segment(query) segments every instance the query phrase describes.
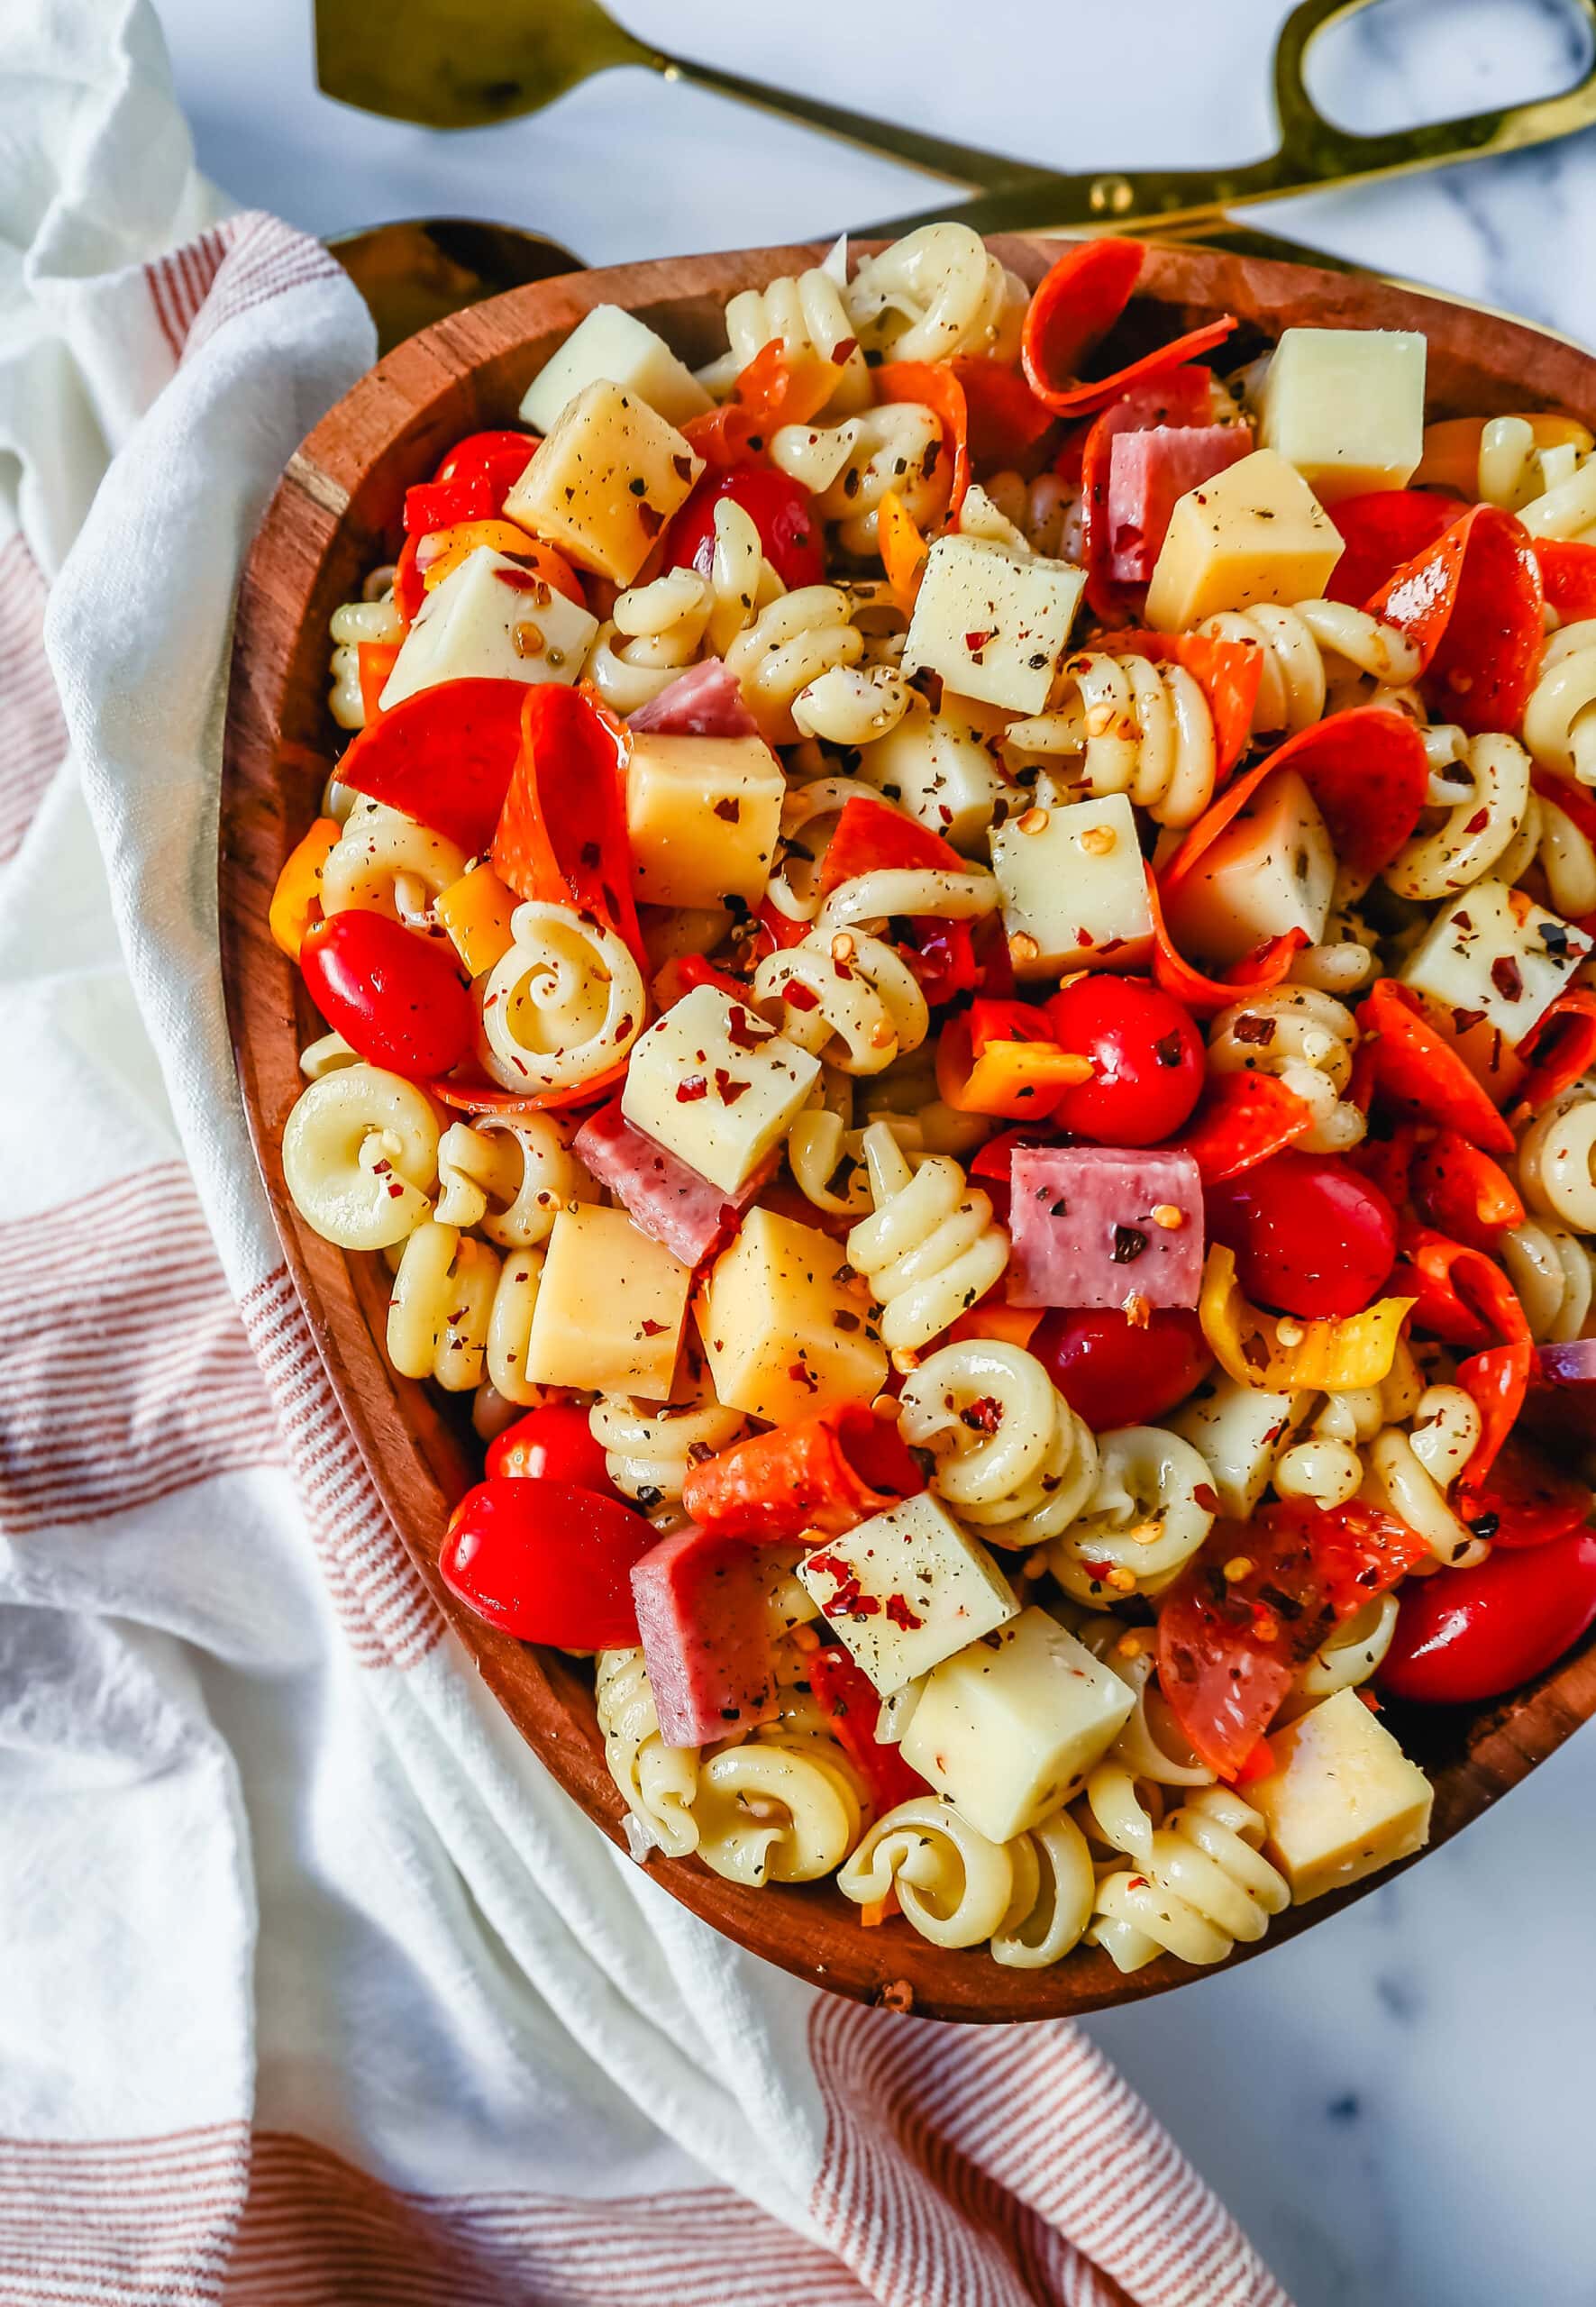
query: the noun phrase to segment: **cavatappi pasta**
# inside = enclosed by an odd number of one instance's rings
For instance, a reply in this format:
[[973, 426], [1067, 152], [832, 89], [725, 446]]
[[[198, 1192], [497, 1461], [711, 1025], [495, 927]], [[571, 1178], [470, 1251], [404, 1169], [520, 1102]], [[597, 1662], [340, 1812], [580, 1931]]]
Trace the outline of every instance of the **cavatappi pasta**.
[[1596, 464], [1588, 432], [1555, 413], [1425, 422], [1420, 339], [1300, 327], [1232, 381], [1172, 359], [1154, 423], [1111, 374], [1060, 409], [1052, 324], [1097, 260], [1069, 250], [1034, 296], [967, 227], [950, 222], [740, 291], [725, 309], [726, 351], [693, 374], [650, 328], [601, 305], [575, 329], [515, 429], [471, 436], [407, 495], [402, 550], [331, 617], [329, 718], [345, 740], [271, 905], [323, 1018], [281, 1135], [284, 1177], [306, 1223], [349, 1252], [381, 1253], [393, 1368], [467, 1402], [488, 1458], [443, 1546], [444, 1577], [501, 1628], [593, 1660], [599, 1733], [635, 1857], [696, 1861], [747, 1889], [832, 1878], [868, 1928], [1040, 1969], [1090, 1944], [1119, 1965], [1218, 1962], [1281, 1913], [1421, 1847], [1430, 1792], [1381, 1708], [1500, 1690], [1469, 1580], [1562, 1544], [1573, 1561], [1591, 1493], [1509, 1433], [1542, 1346], [1566, 1354], [1596, 1331], [1595, 977]]

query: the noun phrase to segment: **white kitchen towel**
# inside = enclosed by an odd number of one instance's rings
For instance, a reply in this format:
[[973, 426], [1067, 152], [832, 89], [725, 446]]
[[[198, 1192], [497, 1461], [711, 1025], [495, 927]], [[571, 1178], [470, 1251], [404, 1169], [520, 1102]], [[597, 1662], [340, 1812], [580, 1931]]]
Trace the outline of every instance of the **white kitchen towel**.
[[196, 177], [147, 0], [0, 0], [0, 2299], [58, 2307], [269, 2302], [272, 2307], [598, 2307], [658, 2299], [682, 2307], [1287, 2307], [1251, 2247], [1085, 2038], [1066, 2024], [976, 2032], [858, 2009], [811, 1992], [713, 1936], [585, 1822], [509, 1728], [445, 1631], [343, 1430], [284, 1269], [248, 1147], [225, 1029], [216, 956], [215, 841], [230, 619], [239, 562], [287, 455], [374, 353], [364, 308], [326, 252], [263, 214], [233, 214]]

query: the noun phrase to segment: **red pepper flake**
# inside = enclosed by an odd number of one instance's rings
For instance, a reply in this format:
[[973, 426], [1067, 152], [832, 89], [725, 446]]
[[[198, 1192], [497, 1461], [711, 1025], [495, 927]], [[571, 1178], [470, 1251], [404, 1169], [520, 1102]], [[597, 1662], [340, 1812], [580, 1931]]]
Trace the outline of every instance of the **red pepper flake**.
[[812, 1011], [819, 1007], [819, 997], [808, 987], [795, 980], [789, 980], [780, 989], [782, 999], [795, 1008], [803, 1012]]
[[1482, 1010], [1454, 1006], [1451, 1011], [1452, 1023], [1455, 1032], [1460, 1035], [1465, 1035], [1474, 1027], [1484, 1021], [1486, 1013]]
[[748, 1081], [732, 1077], [725, 1069], [716, 1068], [714, 1076], [716, 1091], [722, 1102], [728, 1106], [732, 1105], [752, 1087]]
[[924, 1618], [911, 1609], [904, 1596], [895, 1592], [888, 1598], [886, 1604], [886, 1616], [889, 1622], [903, 1630], [917, 1630], [924, 1625]]
[[713, 813], [716, 817], [730, 824], [739, 823], [741, 810], [740, 800], [728, 797], [715, 803]]
[[700, 1074], [686, 1077], [677, 1087], [675, 1096], [677, 1102], [693, 1102], [707, 1098], [708, 1091], [707, 1079]]
[[1203, 1510], [1212, 1513], [1218, 1512], [1220, 1503], [1218, 1494], [1209, 1484], [1203, 1482], [1194, 1486], [1192, 1493], [1194, 1500]]
[[640, 1326], [643, 1336], [652, 1338], [663, 1334], [667, 1325], [651, 1318], [643, 1318]]
[[1231, 1028], [1235, 1039], [1246, 1045], [1267, 1046], [1274, 1039], [1277, 1028], [1274, 1019], [1248, 1013], [1237, 1018]]
[[1078, 930], [1075, 941], [1078, 946], [1083, 949], [1091, 947], [1094, 942], [1092, 934], [1087, 927], [1083, 926]]
[[795, 1382], [802, 1385], [812, 1393], [818, 1390], [818, 1380], [803, 1362], [799, 1361], [789, 1366], [786, 1374]]
[[739, 1005], [734, 1005], [730, 1010], [727, 1031], [728, 1038], [736, 1048], [745, 1051], [752, 1051], [757, 1048], [762, 1036], [752, 1027], [747, 1009]]
[[636, 507], [638, 522], [644, 533], [651, 541], [659, 535], [664, 524], [664, 517], [657, 508], [646, 502], [640, 502]]
[[857, 349], [857, 339], [852, 336], [840, 340], [834, 349], [831, 357], [832, 361], [838, 366], [845, 365]]
[[963, 637], [965, 647], [974, 660], [978, 661], [985, 648], [994, 636], [995, 627], [981, 631], [967, 632]]
[[1467, 834], [1476, 834], [1485, 830], [1490, 822], [1490, 812], [1482, 807], [1469, 820], [1464, 829]]
[[1001, 1408], [994, 1397], [984, 1396], [970, 1403], [961, 1414], [961, 1422], [971, 1430], [990, 1436], [998, 1432], [1002, 1421]]
[[1492, 962], [1490, 973], [1493, 986], [1504, 1000], [1516, 1001], [1522, 998], [1524, 989], [1520, 971], [1512, 955], [1498, 955]]

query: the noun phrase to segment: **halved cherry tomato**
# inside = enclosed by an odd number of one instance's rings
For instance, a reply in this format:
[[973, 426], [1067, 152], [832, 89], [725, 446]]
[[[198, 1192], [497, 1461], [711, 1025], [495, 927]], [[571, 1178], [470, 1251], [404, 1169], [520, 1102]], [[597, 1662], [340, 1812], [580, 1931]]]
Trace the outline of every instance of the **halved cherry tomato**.
[[1208, 1190], [1206, 1199], [1208, 1236], [1234, 1252], [1241, 1289], [1248, 1298], [1277, 1311], [1309, 1318], [1346, 1317], [1360, 1312], [1379, 1295], [1391, 1271], [1397, 1250], [1397, 1214], [1377, 1188], [1337, 1159], [1290, 1149]]
[[488, 1477], [539, 1478], [577, 1486], [618, 1500], [619, 1494], [609, 1476], [604, 1449], [590, 1432], [588, 1409], [577, 1404], [555, 1402], [539, 1406], [514, 1422], [493, 1441], [487, 1451], [486, 1466]]
[[715, 546], [715, 512], [720, 501], [731, 501], [747, 513], [757, 529], [764, 555], [789, 591], [825, 581], [825, 552], [822, 525], [813, 512], [810, 492], [774, 468], [751, 465], [705, 472], [674, 517], [664, 539], [664, 567], [690, 568], [709, 576]]
[[442, 459], [433, 477], [435, 483], [457, 482], [481, 477], [487, 481], [490, 497], [489, 513], [497, 515], [506, 494], [524, 473], [541, 442], [537, 435], [513, 430], [489, 430], [465, 436]]
[[1542, 1673], [1576, 1643], [1596, 1619], [1596, 1531], [1582, 1529], [1526, 1551], [1495, 1553], [1473, 1568], [1444, 1571], [1411, 1582], [1402, 1596], [1393, 1640], [1376, 1677], [1382, 1690], [1407, 1701], [1445, 1704], [1475, 1702], [1499, 1695]]
[[1145, 1327], [1135, 1327], [1118, 1309], [1049, 1311], [1035, 1333], [1030, 1348], [1072, 1408], [1095, 1432], [1154, 1421], [1185, 1400], [1205, 1376], [1214, 1360], [1195, 1312], [1185, 1309], [1154, 1309]]
[[834, 1735], [869, 1787], [874, 1810], [880, 1814], [927, 1790], [926, 1782], [907, 1764], [897, 1746], [879, 1743], [875, 1735], [880, 1703], [879, 1692], [843, 1646], [832, 1642], [808, 1654], [808, 1677], [812, 1692], [830, 1718]]
[[1065, 1090], [1052, 1109], [1056, 1124], [1074, 1134], [1108, 1145], [1136, 1147], [1153, 1144], [1179, 1129], [1190, 1117], [1203, 1085], [1204, 1044], [1187, 1009], [1148, 980], [1099, 971], [1083, 975], [1054, 994], [1044, 1006], [1053, 1039], [1062, 1050], [1090, 1058], [1095, 1071], [1090, 1080]]
[[1596, 1499], [1588, 1484], [1558, 1471], [1516, 1435], [1509, 1435], [1501, 1445], [1491, 1473], [1466, 1500], [1471, 1530], [1494, 1546], [1515, 1550], [1539, 1546], [1566, 1535], [1589, 1521]]
[[541, 1477], [488, 1479], [466, 1493], [451, 1517], [439, 1563], [440, 1573], [452, 1592], [491, 1625], [520, 1639], [584, 1651], [635, 1645], [640, 1637], [629, 1573], [656, 1542], [658, 1534], [641, 1514], [592, 1490]]
[[299, 956], [308, 991], [325, 1019], [365, 1061], [410, 1079], [422, 1080], [450, 1071], [473, 1044], [476, 1022], [469, 993], [454, 968], [451, 950], [429, 944], [398, 922], [371, 911], [348, 909], [313, 924], [306, 932]]
[[492, 488], [485, 474], [473, 473], [459, 479], [417, 485], [406, 489], [403, 512], [403, 524], [407, 535], [418, 536], [457, 524], [490, 517], [495, 510]]

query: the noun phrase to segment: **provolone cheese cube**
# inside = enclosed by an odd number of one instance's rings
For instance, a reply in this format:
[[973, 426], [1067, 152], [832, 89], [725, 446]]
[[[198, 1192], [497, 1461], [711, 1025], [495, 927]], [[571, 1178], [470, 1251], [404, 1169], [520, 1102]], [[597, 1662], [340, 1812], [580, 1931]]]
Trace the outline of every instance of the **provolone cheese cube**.
[[687, 442], [639, 397], [603, 378], [586, 385], [570, 402], [504, 503], [506, 514], [583, 566], [627, 587], [636, 576], [668, 520], [679, 508], [704, 467]]
[[1261, 438], [1296, 469], [1325, 504], [1359, 493], [1405, 488], [1423, 456], [1427, 344], [1423, 334], [1407, 332], [1292, 327], [1283, 333], [1269, 366], [1262, 399]]
[[698, 1327], [720, 1402], [776, 1424], [802, 1418], [839, 1402], [872, 1399], [886, 1380], [887, 1357], [865, 1301], [849, 1287], [844, 1246], [812, 1227], [756, 1206], [748, 1212], [736, 1239], [713, 1268], [698, 1314]]
[[1134, 969], [1146, 958], [1154, 934], [1145, 873], [1132, 802], [1122, 793], [1047, 807], [1046, 823], [1035, 831], [1022, 831], [1015, 815], [991, 834], [991, 865], [1002, 893], [1004, 920], [1017, 977], [1041, 979], [1090, 966]]
[[730, 1195], [737, 1191], [782, 1141], [820, 1075], [820, 1062], [775, 1032], [756, 1013], [712, 984], [695, 988], [642, 1035], [632, 1051], [621, 1106], [624, 1118]]
[[634, 735], [626, 776], [626, 810], [635, 894], [643, 901], [667, 907], [718, 907], [731, 896], [753, 907], [764, 896], [780, 828], [786, 782], [779, 759], [757, 735], [720, 737], [639, 732]]
[[945, 694], [935, 712], [917, 696], [895, 730], [862, 749], [858, 774], [920, 824], [964, 853], [974, 851], [983, 838], [1006, 783], [995, 762], [990, 709]]
[[1241, 609], [1258, 603], [1290, 604], [1320, 597], [1343, 550], [1343, 539], [1301, 475], [1273, 450], [1263, 448], [1178, 499], [1147, 592], [1146, 623], [1161, 632], [1180, 633], [1220, 610]]
[[904, 671], [930, 670], [961, 696], [987, 701], [1019, 714], [1035, 715], [1044, 708], [1081, 597], [1085, 574], [1074, 566], [972, 538], [956, 535], [939, 538], [931, 548], [904, 648]]
[[1198, 1450], [1208, 1466], [1222, 1512], [1236, 1519], [1246, 1519], [1254, 1510], [1272, 1475], [1274, 1463], [1308, 1407], [1311, 1396], [1302, 1392], [1272, 1392], [1240, 1385], [1226, 1375], [1216, 1374], [1206, 1381], [1177, 1412], [1162, 1422]]
[[1437, 917], [1400, 972], [1405, 982], [1446, 1008], [1464, 1013], [1457, 1029], [1477, 1022], [1511, 1045], [1522, 1040], [1564, 988], [1591, 947], [1591, 938], [1504, 882], [1489, 877], [1474, 883]]
[[379, 700], [384, 710], [420, 690], [447, 680], [479, 678], [569, 684], [576, 682], [598, 626], [594, 616], [566, 596], [535, 579], [525, 567], [486, 546], [470, 552], [423, 601], [400, 648]]
[[[820, 1547], [798, 1564], [798, 1574], [858, 1664], [883, 1695], [930, 1670], [1017, 1617], [1020, 1605], [987, 1548], [966, 1534], [938, 1500], [926, 1492], [907, 1500]], [[926, 1697], [924, 1692], [905, 1737], [906, 1755]]]
[[599, 305], [584, 317], [529, 386], [518, 409], [521, 419], [540, 434], [552, 433], [568, 402], [592, 381], [606, 380], [639, 397], [673, 427], [710, 408], [710, 396], [662, 340], [641, 320], [614, 305]]
[[1299, 929], [1312, 945], [1323, 941], [1334, 889], [1336, 859], [1327, 828], [1306, 783], [1293, 770], [1270, 777], [1204, 853], [1199, 864], [1166, 901], [1166, 920], [1179, 949], [1212, 966], [1237, 962], [1266, 940]]
[[1269, 1775], [1248, 1783], [1245, 1795], [1267, 1822], [1266, 1855], [1283, 1874], [1297, 1904], [1351, 1883], [1422, 1848], [1428, 1838], [1434, 1789], [1353, 1688], [1343, 1689], [1269, 1737], [1275, 1766]]
[[622, 1209], [585, 1206], [561, 1208], [552, 1230], [532, 1323], [525, 1374], [532, 1381], [664, 1401], [670, 1396], [687, 1309], [691, 1272], [661, 1245], [640, 1233]]
[[1086, 1775], [1116, 1739], [1135, 1705], [1132, 1689], [1044, 1610], [1030, 1607], [993, 1634], [958, 1653], [931, 1672], [900, 1743], [904, 1759], [980, 1832], [999, 1844], [1041, 1821], [1078, 1792]]

